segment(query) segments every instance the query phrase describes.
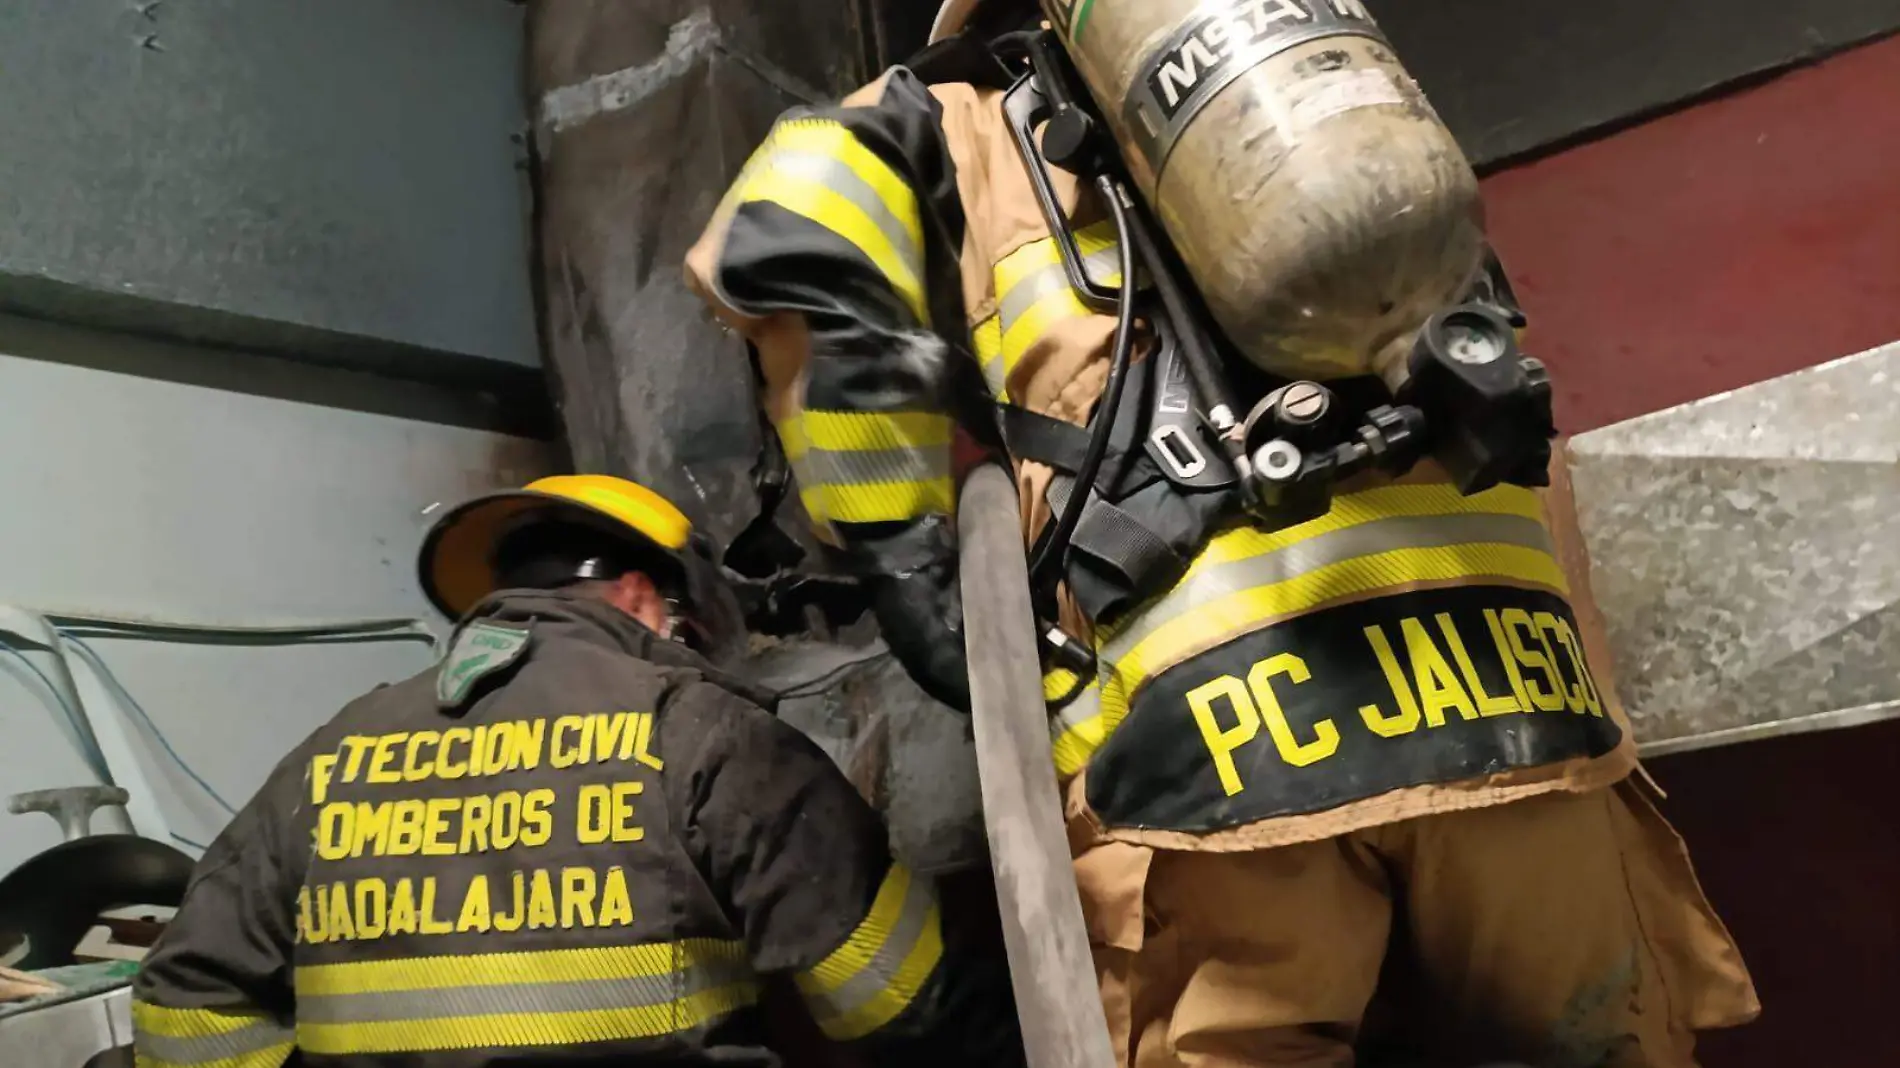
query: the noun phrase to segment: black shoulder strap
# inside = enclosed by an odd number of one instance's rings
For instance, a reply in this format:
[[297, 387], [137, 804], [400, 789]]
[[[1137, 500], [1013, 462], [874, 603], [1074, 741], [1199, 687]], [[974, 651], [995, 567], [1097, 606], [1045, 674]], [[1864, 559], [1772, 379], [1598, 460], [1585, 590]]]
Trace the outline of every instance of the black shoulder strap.
[[[1141, 520], [1097, 494], [1091, 494], [1070, 543], [1071, 563], [1076, 555], [1093, 561], [1097, 568], [1104, 568], [1124, 590], [1139, 597], [1159, 591], [1185, 571], [1188, 562]], [[1064, 477], [1051, 481], [1046, 497], [1057, 514], [1065, 508], [1074, 489], [1073, 479]]]
[[1090, 432], [1086, 429], [1010, 403], [998, 403], [997, 410], [1005, 444], [1012, 457], [1043, 463], [1063, 472], [1072, 474], [1081, 467], [1090, 441]]

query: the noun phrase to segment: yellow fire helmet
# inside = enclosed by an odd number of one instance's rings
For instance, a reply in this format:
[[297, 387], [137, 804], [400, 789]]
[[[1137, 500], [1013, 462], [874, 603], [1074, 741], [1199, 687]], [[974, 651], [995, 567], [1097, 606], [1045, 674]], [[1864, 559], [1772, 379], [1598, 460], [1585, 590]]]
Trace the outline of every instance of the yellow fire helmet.
[[535, 521], [537, 515], [550, 519], [577, 519], [627, 534], [632, 542], [652, 544], [677, 560], [689, 544], [692, 528], [688, 518], [666, 498], [632, 481], [604, 475], [565, 475], [542, 478], [519, 490], [502, 491], [478, 497], [445, 513], [425, 536], [419, 555], [420, 580], [424, 594], [447, 618], [458, 619], [501, 585], [494, 566], [495, 549], [503, 536]]

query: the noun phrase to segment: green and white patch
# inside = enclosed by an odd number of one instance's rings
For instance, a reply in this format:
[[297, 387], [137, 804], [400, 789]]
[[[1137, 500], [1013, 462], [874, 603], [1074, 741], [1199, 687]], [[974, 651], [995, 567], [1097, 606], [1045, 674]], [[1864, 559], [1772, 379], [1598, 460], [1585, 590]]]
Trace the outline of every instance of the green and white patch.
[[465, 700], [478, 681], [496, 672], [508, 669], [517, 662], [530, 645], [531, 631], [485, 622], [473, 622], [461, 628], [456, 634], [449, 652], [438, 673], [435, 696], [442, 708], [456, 708]]

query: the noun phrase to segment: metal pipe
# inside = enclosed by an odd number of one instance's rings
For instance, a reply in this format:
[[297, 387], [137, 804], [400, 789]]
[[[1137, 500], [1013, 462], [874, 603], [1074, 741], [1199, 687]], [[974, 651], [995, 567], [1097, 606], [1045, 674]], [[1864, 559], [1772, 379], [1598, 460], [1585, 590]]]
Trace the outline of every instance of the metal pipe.
[[131, 798], [125, 806], [106, 807], [97, 814], [103, 833], [142, 833], [163, 840], [169, 838], [169, 826], [137, 758], [129, 737], [117, 722], [104, 717], [96, 720], [90, 715], [56, 627], [44, 617], [28, 609], [0, 603], [0, 642], [8, 633], [51, 652], [53, 670], [49, 678], [56, 700], [71, 718], [68, 733], [83, 751], [95, 755], [102, 766], [93, 769], [107, 786], [128, 786]]
[[1110, 1068], [1115, 1064], [1072, 870], [1060, 800], [1056, 792], [1016, 484], [1002, 468], [987, 463], [974, 471], [964, 485], [958, 511], [961, 586], [974, 732], [983, 804], [1007, 952], [1029, 1068]]

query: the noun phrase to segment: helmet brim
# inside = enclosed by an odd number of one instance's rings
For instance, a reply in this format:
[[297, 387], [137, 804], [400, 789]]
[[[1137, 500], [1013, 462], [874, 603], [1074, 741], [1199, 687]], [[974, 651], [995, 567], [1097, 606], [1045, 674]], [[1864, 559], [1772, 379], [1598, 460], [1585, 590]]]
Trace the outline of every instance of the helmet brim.
[[494, 566], [495, 549], [503, 536], [515, 530], [532, 514], [540, 511], [551, 518], [569, 517], [607, 525], [630, 543], [678, 559], [677, 552], [645, 536], [611, 514], [567, 497], [525, 489], [496, 492], [464, 503], [444, 514], [426, 534], [417, 558], [420, 587], [431, 604], [447, 618], [457, 620], [502, 586]]

